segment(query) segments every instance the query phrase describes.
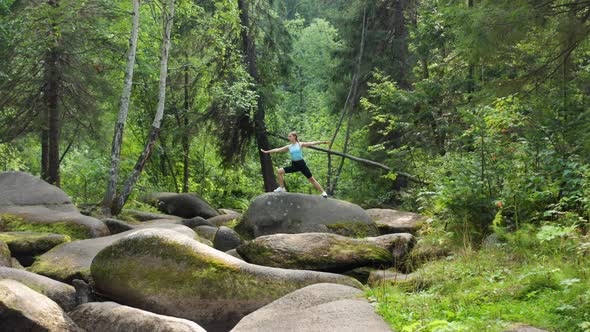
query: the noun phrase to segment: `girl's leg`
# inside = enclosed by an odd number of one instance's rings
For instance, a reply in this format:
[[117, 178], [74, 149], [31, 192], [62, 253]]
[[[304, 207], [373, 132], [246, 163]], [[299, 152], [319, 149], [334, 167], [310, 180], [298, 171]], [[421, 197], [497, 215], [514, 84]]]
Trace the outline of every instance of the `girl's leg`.
[[278, 171], [278, 178], [279, 186], [282, 188], [284, 188], [284, 176], [285, 172], [283, 168], [279, 168]]
[[324, 192], [324, 190], [320, 184], [318, 183], [314, 177], [310, 177], [308, 180], [316, 189], [322, 193]]

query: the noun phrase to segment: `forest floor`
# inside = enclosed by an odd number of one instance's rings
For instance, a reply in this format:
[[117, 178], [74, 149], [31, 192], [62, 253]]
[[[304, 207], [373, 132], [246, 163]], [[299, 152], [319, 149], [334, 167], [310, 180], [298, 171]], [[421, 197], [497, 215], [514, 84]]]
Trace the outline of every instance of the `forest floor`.
[[532, 229], [520, 231], [499, 242], [485, 246], [477, 250], [466, 247], [455, 248], [450, 255], [445, 258], [425, 264], [414, 272], [418, 277], [411, 284], [401, 283], [394, 285], [383, 283], [368, 290], [368, 298], [376, 302], [378, 311], [396, 331], [503, 331], [518, 322], [551, 331], [590, 331], [590, 260], [587, 253], [588, 243], [579, 240], [587, 237], [580, 237], [574, 241], [558, 238], [550, 242], [539, 241], [537, 234]]

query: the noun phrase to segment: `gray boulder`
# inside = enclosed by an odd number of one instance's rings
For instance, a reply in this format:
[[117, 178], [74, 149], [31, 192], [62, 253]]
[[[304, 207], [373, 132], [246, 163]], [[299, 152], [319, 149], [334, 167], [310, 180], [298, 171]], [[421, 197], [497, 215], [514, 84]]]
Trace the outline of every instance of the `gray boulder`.
[[188, 219], [198, 216], [202, 217], [206, 219], [219, 215], [219, 213], [212, 207], [206, 201], [196, 194], [192, 193], [183, 193], [183, 194], [164, 192], [157, 192], [145, 196], [140, 199], [144, 202], [157, 208], [164, 213], [177, 216]]
[[12, 260], [11, 253], [7, 244], [0, 240], [0, 267], [12, 267]]
[[[81, 279], [87, 282], [91, 282], [90, 270], [90, 266], [97, 253], [117, 240], [137, 230], [132, 230], [104, 237], [70, 242], [58, 246], [46, 253], [40, 256], [28, 270], [66, 283], [71, 283], [73, 279]], [[181, 233], [191, 237], [197, 236], [190, 228], [182, 225], [175, 225], [165, 224], [163, 225], [153, 225], [148, 228], [162, 228]]]
[[266, 193], [255, 198], [244, 215], [240, 224], [235, 229], [250, 239], [264, 235], [284, 233], [328, 232], [353, 237], [363, 237], [379, 235], [377, 227], [364, 210], [355, 204], [330, 198], [324, 198], [319, 195], [310, 195], [295, 193]]
[[156, 213], [144, 211], [129, 209], [123, 209], [120, 215], [117, 217], [125, 221], [136, 221], [141, 222], [160, 219], [177, 220], [182, 220], [183, 218], [173, 215]]
[[0, 240], [7, 244], [13, 256], [24, 266], [30, 266], [34, 261], [36, 256], [40, 255], [48, 251], [58, 245], [70, 241], [70, 237], [66, 235], [58, 234], [31, 232], [4, 232], [0, 234]]
[[277, 234], [258, 237], [237, 247], [237, 252], [248, 262], [260, 265], [294, 269], [340, 272], [364, 266], [377, 265], [392, 265], [403, 257], [410, 249], [413, 244], [413, 237], [409, 234], [393, 234], [375, 238], [355, 239], [328, 233], [301, 233], [299, 234]]
[[232, 229], [225, 226], [221, 226], [217, 231], [214, 238], [213, 243], [213, 247], [218, 250], [225, 252], [229, 250], [237, 248], [241, 243], [242, 241], [238, 233]]
[[521, 324], [515, 324], [508, 329], [502, 332], [549, 332], [548, 330], [540, 329], [529, 325]]
[[68, 314], [77, 325], [89, 331], [96, 332], [147, 332], [151, 331], [156, 332], [160, 331], [165, 332], [207, 332], [195, 323], [188, 320], [156, 314], [146, 311], [118, 304], [114, 302], [93, 302], [80, 305], [73, 311]]
[[207, 226], [216, 227], [214, 224], [201, 217], [196, 217], [189, 219], [185, 219], [181, 222], [186, 226], [192, 228], [194, 228], [200, 226]]
[[235, 226], [239, 221], [242, 217], [242, 215], [238, 213], [232, 213], [230, 214], [224, 214], [207, 219], [207, 221], [218, 227], [223, 226], [228, 226], [235, 227]]
[[2, 172], [0, 176], [0, 231], [20, 230], [24, 227], [29, 230], [65, 234], [77, 239], [104, 236], [109, 235], [108, 229], [100, 220], [87, 216], [82, 215], [72, 203], [67, 194], [57, 187], [49, 184], [37, 177], [23, 172]]
[[64, 312], [56, 303], [47, 297], [16, 281], [8, 279], [0, 280], [0, 331], [30, 331], [65, 332], [82, 331]]
[[360, 288], [360, 283], [351, 278], [339, 275], [309, 271], [288, 270], [265, 267], [250, 264], [207, 246], [179, 233], [161, 229], [147, 229], [133, 232], [104, 249], [93, 260], [91, 269], [96, 288], [103, 294], [120, 303], [156, 313], [188, 319], [197, 323], [209, 331], [227, 331], [244, 316], [286, 294], [309, 284], [325, 282], [338, 283]]
[[58, 304], [63, 310], [68, 311], [76, 307], [76, 292], [74, 287], [34, 273], [18, 269], [4, 267], [0, 267], [0, 279], [9, 279], [17, 281], [42, 294], [46, 296]]
[[381, 234], [400, 233], [411, 233], [415, 234], [422, 226], [426, 219], [426, 217], [416, 213], [387, 209], [374, 208], [366, 210], [367, 214], [374, 220]]
[[185, 223], [181, 220], [161, 219], [150, 220], [145, 222], [135, 223], [128, 223], [120, 220], [112, 219], [105, 219], [104, 221], [107, 226], [113, 235], [114, 234], [120, 233], [125, 231], [141, 229], [150, 228], [154, 226], [161, 228], [165, 228], [178, 229], [177, 225], [182, 225]]
[[272, 332], [281, 331], [314, 332], [318, 331], [327, 332], [356, 332], [360, 331], [383, 332], [392, 332], [387, 323], [375, 312], [375, 308], [363, 297], [363, 292], [351, 287], [333, 284], [315, 284], [295, 291], [244, 317], [231, 331], [236, 332]]
[[203, 226], [199, 226], [194, 229], [197, 234], [201, 237], [210, 241], [213, 243], [216, 234], [218, 230], [218, 228], [217, 227], [202, 225]]

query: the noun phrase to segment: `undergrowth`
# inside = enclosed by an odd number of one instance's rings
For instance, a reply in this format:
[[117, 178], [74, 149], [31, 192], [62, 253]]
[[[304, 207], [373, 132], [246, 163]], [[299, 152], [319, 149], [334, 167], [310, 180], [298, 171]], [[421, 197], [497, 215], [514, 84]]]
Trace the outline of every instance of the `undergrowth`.
[[376, 302], [377, 310], [396, 331], [406, 332], [421, 331], [503, 331], [515, 323], [527, 324], [552, 331], [590, 331], [590, 259], [588, 253], [588, 237], [575, 233], [560, 233], [548, 239], [546, 231], [531, 228], [500, 236], [500, 240], [489, 243], [476, 250], [466, 246], [457, 247], [447, 257], [427, 263], [415, 271], [429, 287], [418, 287], [414, 290], [384, 283], [368, 290], [369, 299]]

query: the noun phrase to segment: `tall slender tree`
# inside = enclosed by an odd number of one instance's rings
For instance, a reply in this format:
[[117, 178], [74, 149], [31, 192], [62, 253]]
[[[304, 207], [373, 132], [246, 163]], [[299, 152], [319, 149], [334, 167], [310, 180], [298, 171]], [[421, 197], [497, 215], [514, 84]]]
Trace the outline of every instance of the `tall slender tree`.
[[111, 166], [107, 185], [107, 189], [104, 200], [104, 206], [109, 209], [116, 195], [117, 185], [117, 181], [119, 176], [119, 172], [121, 149], [123, 139], [124, 129], [128, 114], [130, 101], [137, 45], [140, 16], [140, 0], [132, 0], [133, 5], [132, 18], [132, 25], [129, 43], [129, 48], [127, 54], [127, 61], [123, 89], [120, 101], [120, 106], [118, 118], [114, 130], [111, 153]]
[[168, 58], [171, 42], [170, 37], [173, 24], [175, 5], [175, 0], [168, 0], [168, 9], [163, 5], [164, 32], [162, 41], [161, 54], [159, 84], [158, 104], [150, 132], [143, 150], [138, 159], [131, 174], [128, 178], [121, 192], [110, 207], [113, 214], [118, 214], [126, 203], [147, 161], [150, 157], [159, 134], [162, 120], [164, 114], [166, 93], [166, 88], [168, 65]]

